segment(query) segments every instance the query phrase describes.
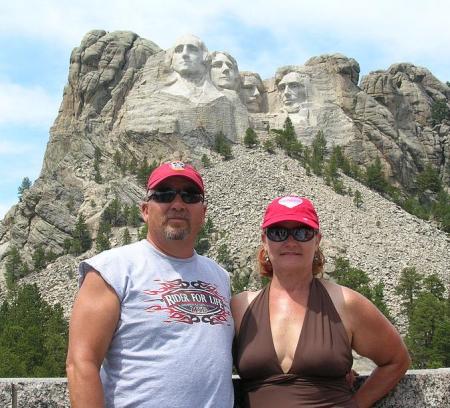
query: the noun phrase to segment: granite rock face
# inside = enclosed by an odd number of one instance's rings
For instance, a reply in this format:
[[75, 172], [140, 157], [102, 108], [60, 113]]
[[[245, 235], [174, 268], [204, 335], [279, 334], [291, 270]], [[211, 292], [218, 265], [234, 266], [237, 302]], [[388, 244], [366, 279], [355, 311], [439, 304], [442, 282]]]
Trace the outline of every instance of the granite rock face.
[[[82, 213], [95, 239], [100, 218], [107, 205], [115, 198], [128, 205], [139, 202], [145, 191], [134, 175], [122, 170], [114, 159], [117, 152], [130, 164], [181, 158], [201, 167], [201, 158], [204, 153], [214, 162], [212, 168], [202, 169], [206, 179], [210, 216], [223, 234], [213, 245], [209, 254], [216, 257], [219, 245], [226, 242], [240, 271], [251, 271], [259, 234], [259, 224], [264, 205], [274, 196], [289, 193], [306, 194], [316, 202], [324, 220], [324, 245], [330, 258], [328, 273], [336, 256], [345, 256], [354, 264], [385, 283], [389, 304], [395, 309], [397, 302], [392, 286], [404, 266], [415, 266], [423, 274], [437, 273], [448, 285], [449, 245], [445, 235], [430, 224], [416, 219], [353, 180], [345, 179], [347, 187], [363, 192], [364, 210], [356, 210], [349, 197], [337, 196], [321, 179], [306, 175], [299, 163], [278, 152], [272, 156], [261, 150], [247, 150], [240, 145], [247, 127], [253, 127], [262, 141], [269, 137], [268, 128], [281, 128], [289, 116], [302, 143], [309, 144], [320, 129], [324, 132], [328, 146], [341, 145], [347, 156], [357, 163], [368, 166], [378, 156], [391, 180], [406, 189], [414, 188], [414, 176], [430, 162], [438, 171], [448, 187], [450, 123], [445, 122], [432, 126], [431, 107], [436, 100], [449, 100], [450, 89], [425, 69], [408, 64], [394, 64], [388, 70], [371, 73], [359, 82], [359, 65], [355, 60], [338, 54], [313, 57], [304, 64], [279, 68], [272, 78], [263, 81], [256, 72], [240, 72], [235, 58], [225, 52], [210, 52], [199, 38], [190, 35], [179, 38], [169, 50], [161, 50], [157, 45], [130, 32], [108, 32], [97, 30], [88, 33], [71, 55], [68, 80], [58, 116], [52, 127], [40, 177], [0, 223], [0, 287], [4, 288], [5, 254], [13, 245], [18, 247], [25, 261], [30, 263], [33, 252], [39, 244], [61, 256], [44, 270], [26, 277], [22, 282], [36, 282], [51, 302], [62, 301], [68, 313], [76, 288], [76, 265], [79, 260], [93, 254], [95, 249], [77, 258], [64, 254], [64, 241], [71, 237], [78, 216]], [[215, 136], [220, 131], [233, 143], [234, 160], [223, 161], [210, 149]], [[122, 230], [113, 228], [113, 245], [119, 245]], [[132, 237], [136, 239], [138, 230], [130, 228]], [[426, 261], [418, 255], [427, 253]]]
[[450, 175], [448, 124], [433, 126], [431, 119], [431, 105], [440, 100], [448, 101], [450, 88], [436, 79], [428, 70], [408, 64], [394, 64], [386, 71], [378, 71], [363, 77], [358, 87], [359, 65], [355, 60], [338, 54], [310, 58], [303, 66], [288, 66], [278, 69], [274, 79], [266, 81], [269, 103], [268, 121], [271, 127], [280, 128], [287, 116], [291, 118], [300, 140], [309, 145], [319, 130], [323, 131], [329, 145], [341, 145], [347, 156], [357, 163], [366, 166], [379, 157], [390, 180], [409, 190], [414, 189], [415, 177], [429, 162], [439, 171], [444, 182], [448, 184]]
[[403, 185], [412, 186], [412, 175], [423, 169], [424, 163], [431, 163], [440, 173], [444, 182], [448, 185], [450, 179], [449, 166], [449, 132], [448, 123], [433, 126], [431, 119], [431, 107], [434, 101], [444, 100], [448, 101], [450, 94], [450, 88], [438, 81], [427, 69], [404, 63], [392, 65], [387, 71], [376, 71], [363, 78], [360, 87], [380, 104], [388, 109], [392, 117], [397, 137], [396, 144], [399, 148], [398, 159], [404, 162], [407, 167], [403, 169], [395, 166], [395, 161], [392, 162], [396, 175]]

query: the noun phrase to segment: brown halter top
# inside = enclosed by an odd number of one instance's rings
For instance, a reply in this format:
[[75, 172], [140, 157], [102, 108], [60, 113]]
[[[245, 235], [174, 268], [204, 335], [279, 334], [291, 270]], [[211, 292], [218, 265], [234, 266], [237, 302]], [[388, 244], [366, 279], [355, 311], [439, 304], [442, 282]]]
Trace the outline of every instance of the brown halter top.
[[328, 293], [319, 279], [314, 278], [311, 283], [307, 309], [291, 368], [286, 374], [282, 370], [275, 349], [271, 332], [269, 312], [269, 296], [270, 284], [265, 287], [251, 303], [244, 314], [234, 348], [235, 365], [242, 380], [245, 407], [268, 408], [276, 407], [291, 408], [297, 407], [310, 408], [342, 407], [351, 408], [358, 407], [352, 398], [352, 392], [345, 379], [345, 375], [351, 370], [353, 359], [347, 333]]

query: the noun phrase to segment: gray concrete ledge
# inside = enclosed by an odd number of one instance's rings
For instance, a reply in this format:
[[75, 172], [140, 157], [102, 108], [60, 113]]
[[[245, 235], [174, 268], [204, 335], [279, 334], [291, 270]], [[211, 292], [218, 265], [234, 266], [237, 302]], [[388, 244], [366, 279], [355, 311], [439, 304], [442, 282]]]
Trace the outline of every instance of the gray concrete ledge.
[[[450, 368], [427, 370], [410, 370], [391, 393], [374, 406], [378, 408], [450, 408]], [[0, 378], [0, 408], [70, 408], [67, 387], [67, 380], [63, 378]], [[363, 373], [357, 380], [356, 387], [360, 386], [368, 376]], [[239, 388], [239, 377], [233, 377], [234, 385]]]

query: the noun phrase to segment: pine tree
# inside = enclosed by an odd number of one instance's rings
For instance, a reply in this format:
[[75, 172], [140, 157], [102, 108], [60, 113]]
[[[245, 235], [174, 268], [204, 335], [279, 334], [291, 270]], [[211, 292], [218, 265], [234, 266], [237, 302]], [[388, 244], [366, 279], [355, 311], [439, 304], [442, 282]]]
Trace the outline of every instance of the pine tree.
[[442, 123], [445, 120], [450, 120], [450, 109], [446, 100], [444, 99], [440, 99], [442, 100], [434, 101], [431, 107], [431, 114], [432, 124], [435, 125]]
[[17, 248], [13, 245], [7, 253], [6, 257], [7, 260], [5, 266], [5, 276], [6, 282], [8, 289], [12, 289], [14, 286], [17, 280], [29, 274], [30, 270], [26, 262], [23, 261]]
[[424, 170], [420, 173], [418, 175], [416, 179], [416, 183], [420, 194], [422, 194], [429, 189], [431, 192], [438, 193], [442, 188], [442, 183], [440, 178], [439, 173], [431, 164], [427, 164]]
[[302, 143], [298, 140], [294, 140], [290, 142], [289, 143], [286, 148], [286, 152], [288, 156], [297, 160], [302, 160], [304, 148]]
[[330, 180], [330, 184], [333, 184], [333, 181], [337, 180], [339, 176], [338, 171], [338, 163], [337, 159], [335, 155], [331, 155], [329, 161], [326, 163], [324, 171], [325, 177], [329, 179]]
[[360, 293], [375, 304], [380, 311], [390, 320], [393, 320], [384, 299], [384, 286], [382, 282], [373, 285], [367, 273], [360, 269], [351, 266], [349, 260], [339, 257], [335, 261], [335, 270], [333, 275], [338, 284], [348, 287]]
[[271, 154], [275, 153], [275, 146], [272, 140], [270, 139], [266, 139], [263, 143], [263, 148], [267, 153]]
[[29, 189], [31, 189], [30, 188], [32, 184], [29, 178], [28, 177], [24, 177], [26, 178], [23, 178], [22, 182], [18, 189], [18, 196], [21, 201], [23, 194], [23, 193]]
[[134, 227], [138, 227], [140, 225], [141, 221], [141, 216], [139, 207], [135, 204], [132, 204], [129, 209], [129, 211], [127, 219], [127, 225]]
[[46, 256], [45, 251], [41, 245], [39, 245], [35, 250], [32, 256], [33, 263], [34, 269], [35, 271], [39, 271], [43, 269], [46, 265], [46, 260], [47, 260]]
[[147, 238], [148, 230], [148, 226], [149, 225], [145, 224], [139, 229], [138, 235], [138, 239], [140, 240], [145, 239]]
[[146, 187], [148, 178], [151, 173], [158, 165], [158, 164], [155, 159], [152, 163], [149, 164], [145, 158], [137, 170], [137, 175], [138, 181], [141, 185]]
[[358, 190], [356, 190], [354, 196], [353, 201], [355, 205], [357, 208], [361, 208], [362, 204], [363, 204], [362, 195], [360, 191]]
[[375, 305], [383, 314], [383, 315], [391, 321], [393, 321], [392, 316], [391, 316], [387, 305], [385, 301], [384, 290], [384, 285], [382, 282], [378, 282], [372, 289], [372, 294], [371, 299], [372, 301]]
[[366, 182], [369, 187], [374, 190], [380, 192], [386, 192], [388, 183], [387, 182], [384, 175], [381, 164], [381, 161], [379, 157], [377, 157], [374, 163], [368, 166], [366, 173]]
[[234, 270], [234, 264], [231, 258], [230, 252], [227, 245], [225, 243], [220, 245], [218, 249], [217, 262], [226, 270], [231, 274]]
[[296, 139], [297, 136], [296, 135], [295, 129], [290, 118], [288, 116], [285, 120], [283, 127], [283, 131], [285, 136], [287, 140], [292, 140]]
[[313, 171], [316, 175], [321, 175], [322, 173], [323, 164], [326, 152], [326, 140], [323, 131], [319, 131], [316, 135], [313, 141], [312, 146], [312, 150], [311, 167]]
[[67, 343], [68, 325], [63, 316], [63, 310], [59, 305], [51, 306], [43, 300], [36, 285], [26, 285], [11, 293], [11, 296], [0, 305], [0, 359], [0, 377], [61, 377], [65, 375], [65, 362]]
[[113, 160], [115, 165], [120, 168], [122, 165], [122, 157], [119, 151], [117, 150], [116, 149], [113, 158]]
[[94, 179], [97, 184], [101, 184], [103, 180], [101, 176], [100, 170], [99, 168], [99, 164], [96, 162], [94, 162]]
[[237, 294], [242, 292], [248, 290], [250, 282], [251, 277], [251, 273], [247, 273], [243, 272], [235, 271], [232, 276], [231, 279], [231, 283], [232, 295]]
[[213, 227], [212, 220], [208, 217], [207, 221], [206, 221], [201, 230], [197, 236], [194, 247], [197, 253], [201, 255], [205, 254], [206, 252], [210, 247], [210, 236], [213, 231]]
[[122, 245], [127, 245], [131, 243], [131, 238], [130, 233], [128, 229], [129, 228], [125, 228], [122, 234]]
[[99, 225], [99, 227], [96, 240], [96, 248], [97, 252], [101, 252], [105, 250], [107, 250], [111, 248], [110, 240], [111, 232], [111, 226], [112, 225], [107, 222], [103, 221], [101, 221]]
[[64, 252], [67, 253], [65, 254], [71, 253], [72, 238], [66, 238], [63, 243]]
[[440, 300], [444, 300], [445, 287], [441, 280], [440, 279], [437, 274], [433, 273], [423, 279], [423, 287], [426, 292], [430, 293], [438, 299]]
[[275, 143], [287, 153], [299, 147], [296, 143], [298, 143], [296, 133], [291, 120], [288, 116], [284, 123], [282, 130], [273, 129], [272, 132], [275, 133]]
[[231, 144], [222, 132], [219, 132], [215, 137], [213, 149], [214, 147], [214, 151], [215, 151], [221, 155], [224, 160], [228, 160], [232, 158], [232, 155]]
[[123, 204], [121, 214], [123, 221], [124, 225], [127, 225], [128, 223], [129, 216], [130, 212], [130, 208], [127, 204]]
[[419, 295], [414, 304], [409, 318], [408, 333], [406, 337], [406, 343], [412, 356], [413, 363], [413, 367], [422, 369], [427, 368], [435, 368], [442, 367], [444, 362], [443, 356], [441, 356], [436, 348], [436, 339], [438, 328], [441, 324], [445, 317], [445, 310], [443, 302], [430, 293], [423, 293]]
[[94, 150], [94, 161], [98, 162], [99, 164], [101, 161], [101, 156], [102, 156], [100, 148], [97, 145]]
[[402, 270], [398, 285], [396, 286], [395, 291], [403, 300], [401, 304], [404, 313], [409, 317], [410, 317], [413, 309], [414, 303], [418, 296], [421, 291], [421, 284], [424, 276], [416, 271], [415, 267], [407, 267]]
[[372, 301], [372, 291], [370, 285], [370, 280], [367, 274], [363, 270], [356, 268], [350, 266], [349, 260], [340, 257], [335, 260], [335, 270], [333, 274], [338, 284], [348, 287], [360, 293]]
[[52, 251], [54, 250], [50, 249], [46, 252], [45, 256], [46, 258], [46, 264], [49, 264], [55, 261], [59, 256], [59, 255]]
[[96, 145], [94, 152], [94, 179], [96, 183], [101, 184], [103, 180], [102, 179], [100, 172], [100, 171], [101, 153], [100, 148], [97, 146]]
[[125, 224], [126, 220], [123, 215], [122, 211], [121, 204], [118, 198], [116, 196], [105, 209], [101, 217], [102, 221], [108, 223], [112, 226], [121, 226]]
[[92, 247], [92, 238], [88, 228], [83, 214], [80, 214], [75, 225], [73, 236], [73, 241], [78, 241], [75, 243], [72, 242], [73, 248], [70, 252], [75, 255], [79, 255], [84, 252], [88, 250]]
[[247, 128], [244, 138], [244, 145], [249, 148], [252, 148], [258, 145], [259, 143], [259, 141], [256, 132], [251, 128]]
[[135, 174], [137, 173], [138, 165], [137, 159], [134, 157], [132, 157], [128, 166], [128, 169], [131, 174]]
[[210, 233], [214, 232], [214, 226], [211, 218], [209, 217], [207, 217], [207, 219], [203, 227], [207, 234], [212, 234]]
[[201, 161], [204, 168], [210, 168], [212, 165], [210, 158], [205, 154], [203, 154], [201, 158]]
[[450, 234], [450, 195], [446, 191], [442, 190], [438, 193], [437, 202], [434, 203], [432, 207], [432, 213], [434, 217], [439, 223], [442, 230]]

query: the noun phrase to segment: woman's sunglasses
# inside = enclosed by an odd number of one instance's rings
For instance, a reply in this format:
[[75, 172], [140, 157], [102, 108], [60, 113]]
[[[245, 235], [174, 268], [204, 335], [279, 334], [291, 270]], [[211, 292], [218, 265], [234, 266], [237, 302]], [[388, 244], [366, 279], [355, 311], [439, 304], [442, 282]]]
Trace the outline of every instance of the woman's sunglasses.
[[297, 241], [302, 242], [306, 242], [311, 240], [315, 235], [318, 231], [314, 229], [303, 226], [294, 228], [276, 227], [267, 227], [265, 232], [268, 239], [275, 242], [281, 242], [287, 240], [290, 235]]
[[193, 191], [177, 190], [155, 190], [148, 196], [147, 201], [152, 200], [159, 203], [168, 203], [172, 202], [175, 198], [177, 194], [179, 194], [183, 202], [187, 204], [193, 204], [205, 201], [204, 200], [204, 196], [201, 193]]

